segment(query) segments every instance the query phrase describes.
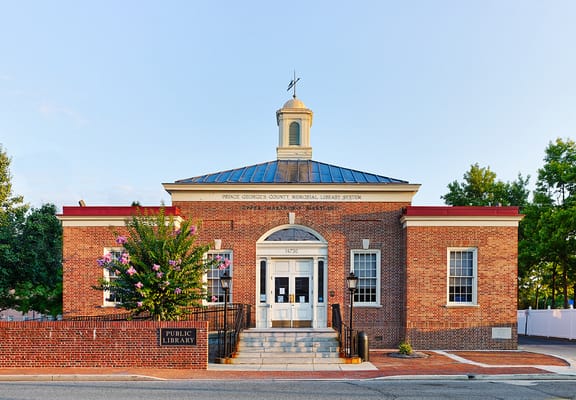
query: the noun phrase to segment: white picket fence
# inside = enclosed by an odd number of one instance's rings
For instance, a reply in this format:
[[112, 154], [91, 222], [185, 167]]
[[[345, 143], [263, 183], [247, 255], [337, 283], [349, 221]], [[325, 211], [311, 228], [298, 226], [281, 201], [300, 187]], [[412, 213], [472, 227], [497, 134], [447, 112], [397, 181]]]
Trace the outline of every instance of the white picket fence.
[[537, 310], [530, 309], [526, 310], [518, 310], [517, 316], [518, 320], [518, 334], [569, 339], [576, 339], [576, 309], [555, 309]]

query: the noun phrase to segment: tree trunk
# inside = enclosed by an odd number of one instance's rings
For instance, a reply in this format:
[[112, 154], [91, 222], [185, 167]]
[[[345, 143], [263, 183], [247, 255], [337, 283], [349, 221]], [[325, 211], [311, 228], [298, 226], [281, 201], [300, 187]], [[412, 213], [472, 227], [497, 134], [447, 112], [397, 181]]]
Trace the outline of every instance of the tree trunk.
[[568, 299], [569, 301], [568, 294], [568, 289], [569, 285], [568, 278], [568, 263], [565, 259], [562, 264], [563, 270], [563, 283], [562, 281], [563, 286], [563, 290], [564, 302], [563, 307], [564, 309], [568, 309]]
[[555, 308], [556, 281], [556, 273], [557, 273], [556, 269], [556, 265], [554, 262], [552, 272], [552, 285], [551, 304], [551, 308]]

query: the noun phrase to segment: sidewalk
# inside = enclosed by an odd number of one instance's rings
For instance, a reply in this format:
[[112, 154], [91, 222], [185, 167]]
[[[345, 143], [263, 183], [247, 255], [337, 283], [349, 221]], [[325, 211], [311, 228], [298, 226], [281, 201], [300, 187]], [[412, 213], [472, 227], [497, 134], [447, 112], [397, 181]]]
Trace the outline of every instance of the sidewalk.
[[335, 367], [277, 365], [257, 368], [228, 365], [210, 364], [207, 370], [188, 370], [100, 368], [91, 369], [67, 368], [25, 369], [27, 368], [0, 369], [0, 381], [41, 380], [45, 381], [68, 380], [140, 380], [173, 379], [222, 380], [305, 379], [330, 379], [334, 380], [359, 379], [380, 379], [407, 378], [418, 379], [431, 378], [474, 379], [508, 377], [512, 375], [529, 379], [576, 379], [576, 365], [564, 359], [545, 354], [522, 351], [455, 351], [451, 352], [433, 351], [424, 351], [428, 358], [401, 359], [388, 356], [396, 350], [372, 350], [370, 354], [370, 362], [359, 364], [346, 364]]

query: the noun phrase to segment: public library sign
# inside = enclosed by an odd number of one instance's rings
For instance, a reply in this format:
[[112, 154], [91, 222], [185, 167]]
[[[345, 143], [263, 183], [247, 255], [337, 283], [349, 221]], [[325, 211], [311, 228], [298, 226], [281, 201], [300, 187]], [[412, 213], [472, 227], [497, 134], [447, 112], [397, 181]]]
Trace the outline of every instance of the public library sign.
[[184, 346], [196, 346], [196, 328], [160, 328], [160, 346], [173, 346], [177, 345]]

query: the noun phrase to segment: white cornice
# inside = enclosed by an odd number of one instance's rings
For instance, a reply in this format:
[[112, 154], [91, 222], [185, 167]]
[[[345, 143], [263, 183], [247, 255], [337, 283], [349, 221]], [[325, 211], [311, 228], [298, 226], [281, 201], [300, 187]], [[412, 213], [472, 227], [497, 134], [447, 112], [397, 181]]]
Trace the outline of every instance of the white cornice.
[[290, 202], [406, 202], [411, 203], [413, 197], [421, 186], [417, 184], [400, 184], [396, 183], [386, 184], [188, 184], [166, 183], [163, 185], [166, 191], [171, 194], [172, 201], [229, 201]]
[[126, 219], [128, 218], [124, 216], [120, 217], [102, 216], [104, 217], [92, 216], [58, 216], [58, 218], [61, 222], [63, 227], [84, 227], [89, 226], [96, 227], [119, 226], [125, 226]]
[[481, 226], [504, 227], [517, 227], [523, 216], [518, 216], [436, 216], [403, 216], [400, 220], [404, 228], [409, 227], [477, 227]]
[[[63, 227], [111, 227], [126, 226], [126, 221], [130, 219], [130, 217], [122, 216], [71, 216], [59, 215], [58, 218], [61, 222]], [[177, 226], [184, 220], [179, 216], [174, 218], [175, 223]]]

